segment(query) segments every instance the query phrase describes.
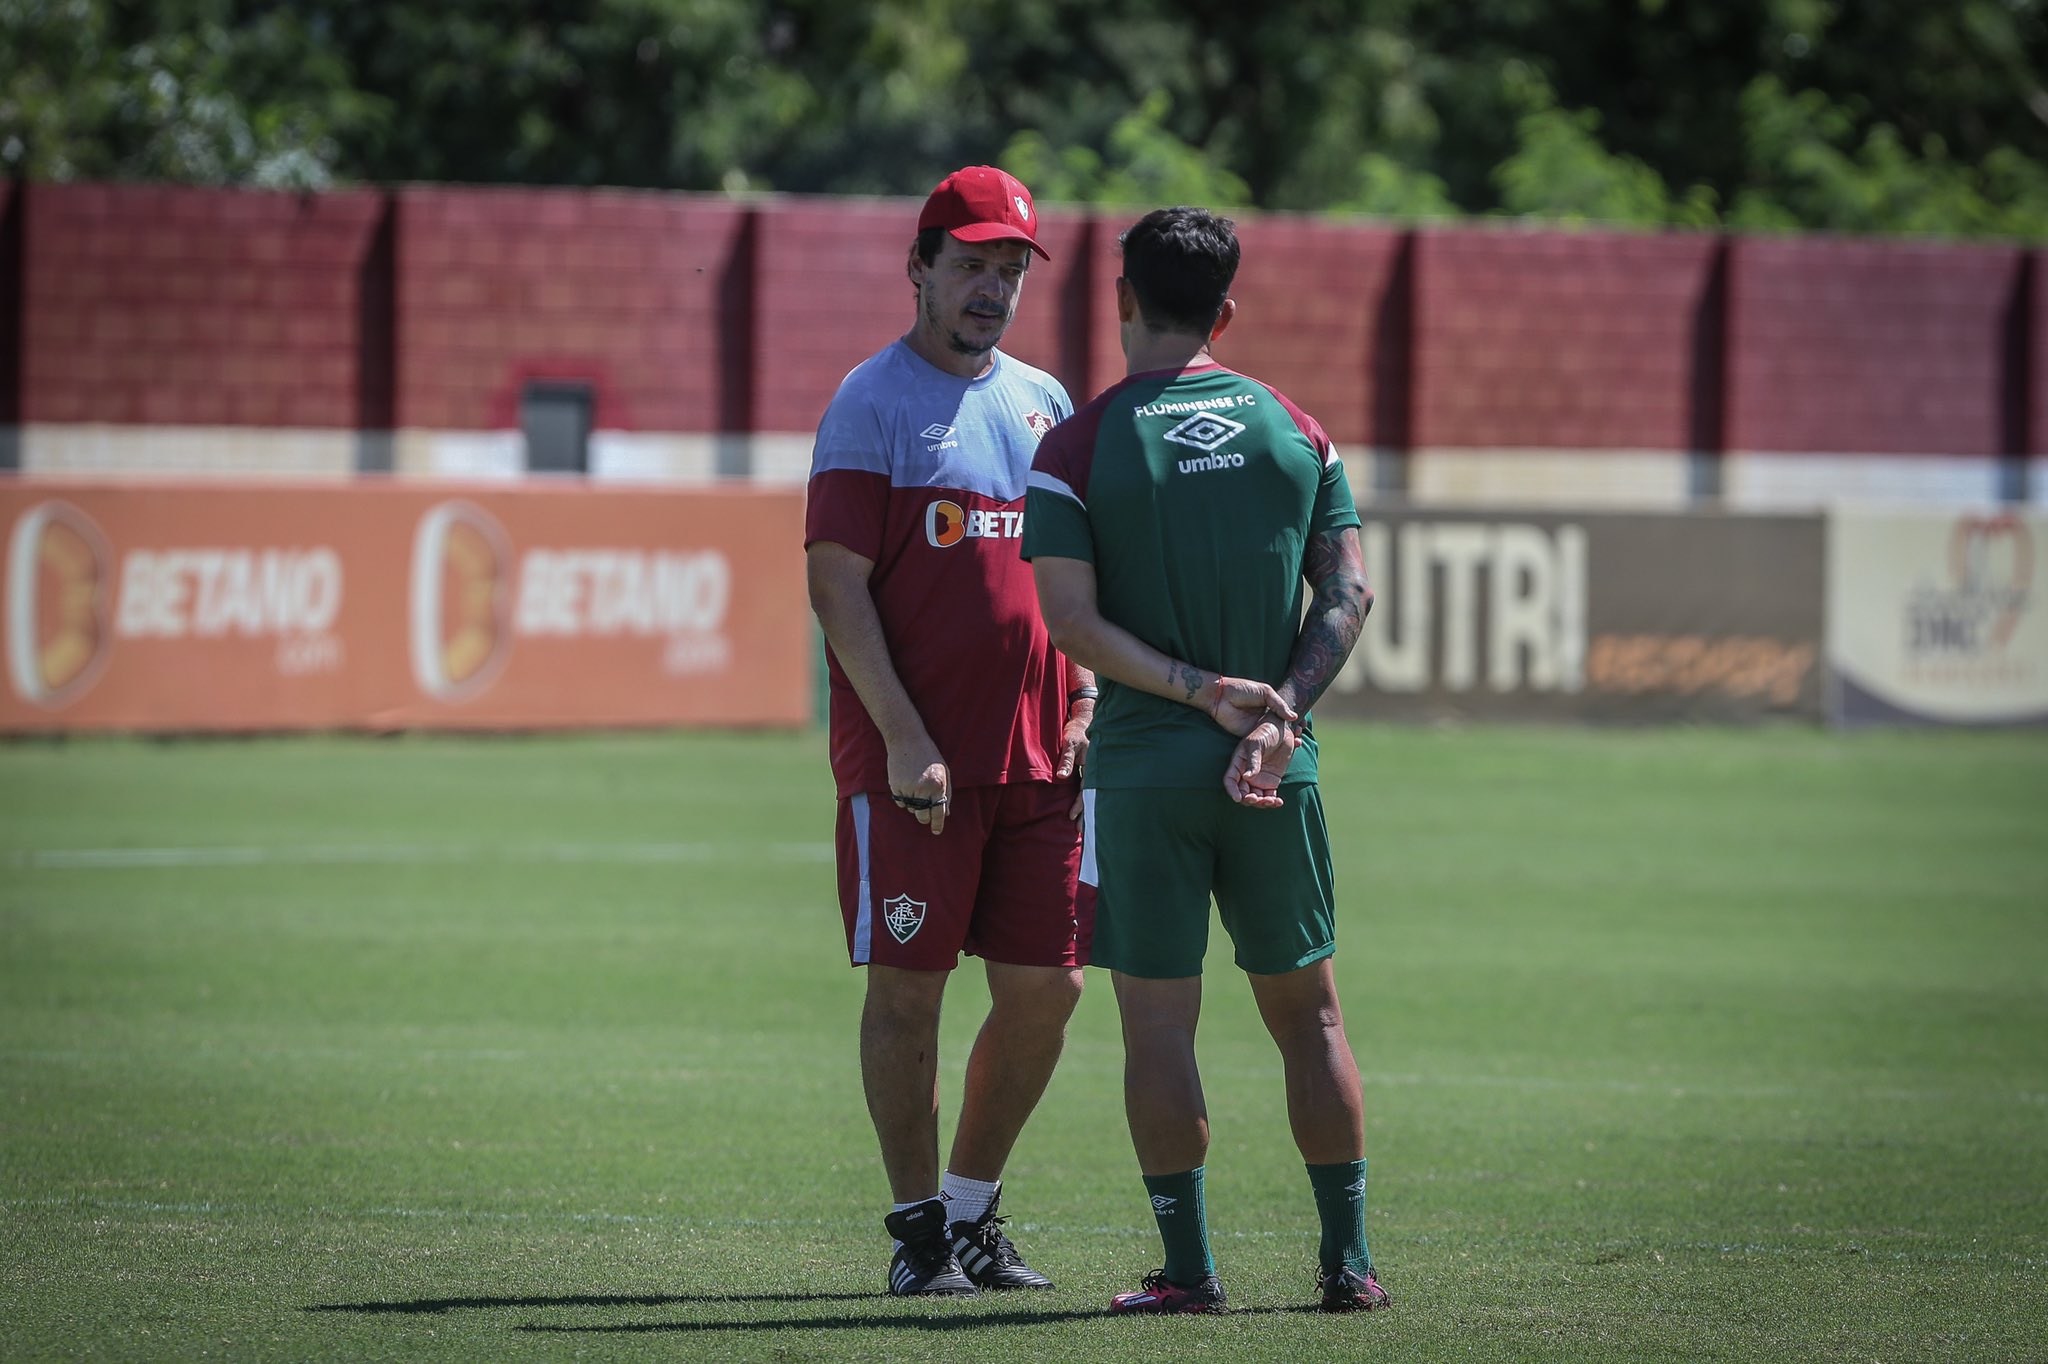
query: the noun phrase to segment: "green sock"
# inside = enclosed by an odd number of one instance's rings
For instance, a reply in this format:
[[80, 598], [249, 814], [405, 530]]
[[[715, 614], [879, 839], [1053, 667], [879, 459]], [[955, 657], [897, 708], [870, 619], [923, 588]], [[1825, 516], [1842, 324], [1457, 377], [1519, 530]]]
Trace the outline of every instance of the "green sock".
[[1367, 1160], [1363, 1159], [1332, 1164], [1306, 1164], [1321, 1221], [1320, 1268], [1325, 1274], [1347, 1267], [1361, 1274], [1371, 1267], [1365, 1232]]
[[1142, 1176], [1166, 1250], [1165, 1278], [1184, 1287], [1198, 1284], [1215, 1272], [1206, 1226], [1203, 1166], [1186, 1172], [1160, 1176]]

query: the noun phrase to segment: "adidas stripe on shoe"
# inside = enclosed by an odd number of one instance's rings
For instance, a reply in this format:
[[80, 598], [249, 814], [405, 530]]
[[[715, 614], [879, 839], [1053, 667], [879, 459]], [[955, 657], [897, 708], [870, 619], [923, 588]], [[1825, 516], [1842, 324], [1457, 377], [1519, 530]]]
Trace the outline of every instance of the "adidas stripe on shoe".
[[1026, 1264], [1002, 1228], [1004, 1220], [995, 1214], [1001, 1197], [999, 1193], [980, 1218], [973, 1222], [954, 1222], [949, 1229], [951, 1248], [964, 1272], [981, 1289], [1052, 1288], [1052, 1281]]

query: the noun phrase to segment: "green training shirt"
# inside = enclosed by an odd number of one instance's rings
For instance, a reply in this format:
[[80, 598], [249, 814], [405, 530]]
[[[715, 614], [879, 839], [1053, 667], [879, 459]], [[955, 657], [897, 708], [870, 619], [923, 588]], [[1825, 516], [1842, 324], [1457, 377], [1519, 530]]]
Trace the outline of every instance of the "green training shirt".
[[[1219, 672], [1277, 684], [1284, 679], [1302, 618], [1304, 552], [1311, 537], [1360, 524], [1339, 457], [1320, 424], [1268, 385], [1220, 366], [1132, 375], [1107, 390], [1044, 436], [1029, 475], [1022, 557], [1065, 557], [1094, 564], [1100, 614], [1171, 657]], [[1200, 710], [1103, 679], [1092, 731], [1084, 783], [1091, 788], [1219, 786], [1236, 740]], [[1283, 779], [1288, 786], [1316, 779], [1316, 748], [1312, 727]]]

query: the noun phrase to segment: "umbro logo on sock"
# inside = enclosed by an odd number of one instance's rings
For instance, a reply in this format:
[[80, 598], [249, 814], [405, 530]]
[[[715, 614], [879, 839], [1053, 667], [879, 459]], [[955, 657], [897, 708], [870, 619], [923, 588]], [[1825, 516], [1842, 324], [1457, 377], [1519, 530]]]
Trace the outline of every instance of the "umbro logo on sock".
[[1162, 1195], [1155, 1195], [1150, 1198], [1151, 1205], [1155, 1214], [1170, 1214], [1177, 1201], [1174, 1197]]
[[1344, 1186], [1343, 1191], [1355, 1195], [1362, 1195], [1366, 1188], [1366, 1180], [1362, 1178], [1357, 1182], [1350, 1185]]

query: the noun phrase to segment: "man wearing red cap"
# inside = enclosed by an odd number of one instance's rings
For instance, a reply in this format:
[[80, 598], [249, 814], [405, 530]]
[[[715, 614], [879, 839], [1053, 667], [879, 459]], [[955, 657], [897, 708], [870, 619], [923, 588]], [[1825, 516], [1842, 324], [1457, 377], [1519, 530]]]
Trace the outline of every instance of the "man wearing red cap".
[[[887, 1285], [895, 1295], [946, 1295], [1051, 1284], [1020, 1258], [996, 1215], [1003, 1164], [1050, 1078], [1081, 990], [1093, 905], [1079, 896], [1078, 781], [1095, 694], [1092, 678], [1053, 650], [1019, 548], [1027, 477], [1040, 436], [1073, 410], [1060, 382], [996, 349], [1013, 317], [1033, 254], [1045, 259], [1030, 191], [1002, 170], [978, 165], [947, 176], [926, 200], [906, 263], [917, 306], [911, 329], [847, 375], [819, 425], [809, 489], [806, 541], [810, 598], [828, 644], [831, 759], [839, 801], [836, 839], [840, 896], [851, 962], [868, 969], [860, 1035], [863, 1084], [895, 1204], [884, 1225], [896, 1242]], [[967, 1062], [959, 1123], [942, 1182], [938, 1156], [936, 1051], [942, 993], [962, 951], [983, 957], [992, 1005]]]

